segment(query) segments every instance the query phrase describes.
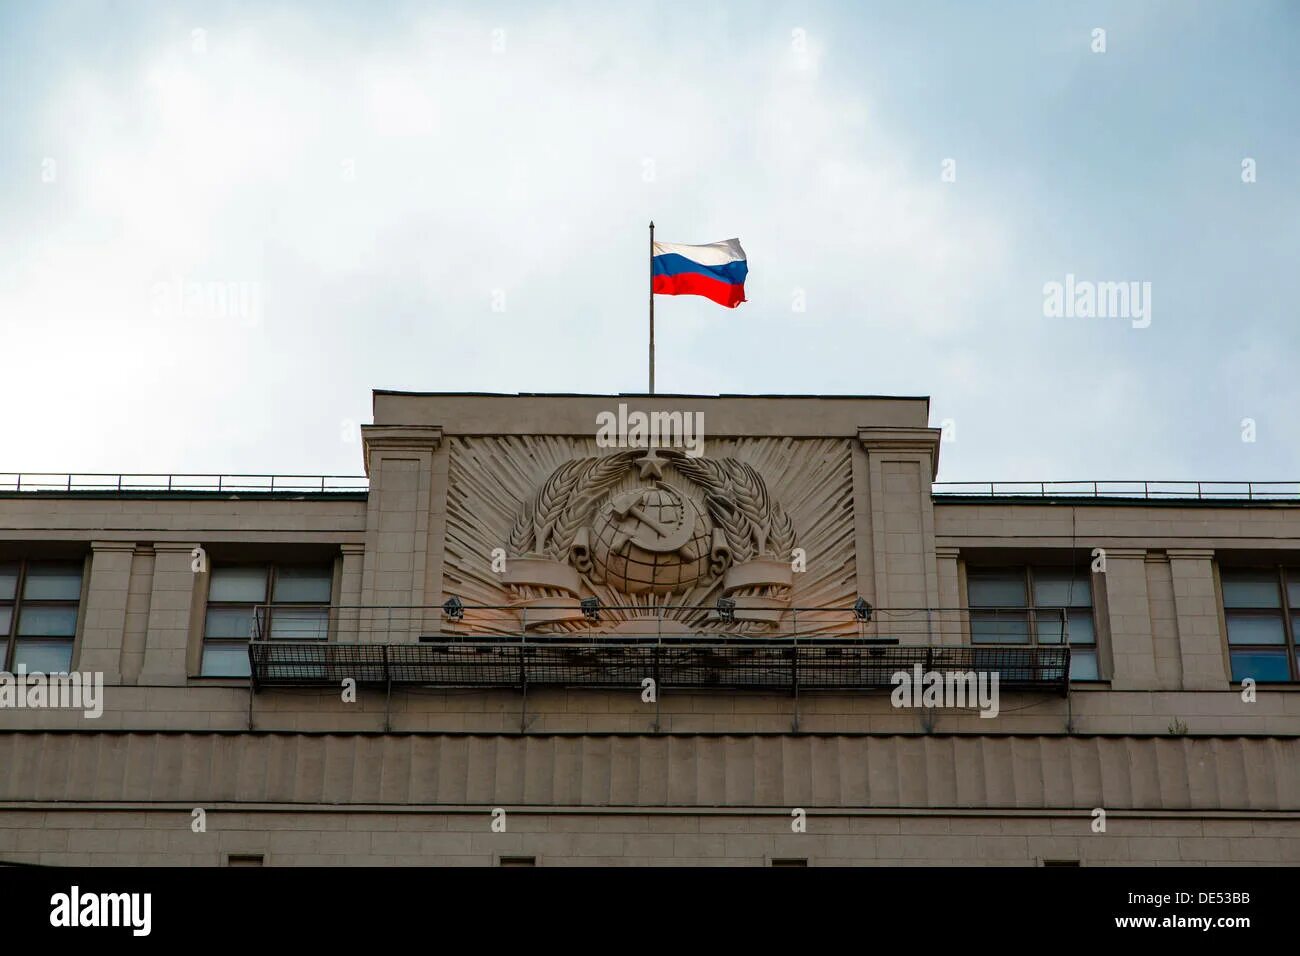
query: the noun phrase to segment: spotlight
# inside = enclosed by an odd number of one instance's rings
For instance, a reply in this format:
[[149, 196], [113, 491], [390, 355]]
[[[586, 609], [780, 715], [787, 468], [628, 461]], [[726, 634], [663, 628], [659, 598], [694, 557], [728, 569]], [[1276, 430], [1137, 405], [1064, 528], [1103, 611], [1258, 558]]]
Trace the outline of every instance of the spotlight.
[[590, 597], [581, 599], [580, 606], [585, 619], [592, 622], [599, 622], [600, 601], [598, 597]]
[[464, 612], [464, 606], [462, 601], [456, 596], [452, 596], [443, 604], [442, 608], [449, 621], [458, 622], [463, 620]]
[[872, 605], [859, 595], [853, 606], [854, 613], [858, 621], [865, 623], [870, 623], [872, 618]]
[[725, 623], [730, 623], [734, 622], [734, 615], [736, 604], [735, 599], [723, 598], [717, 599], [717, 612], [721, 621]]

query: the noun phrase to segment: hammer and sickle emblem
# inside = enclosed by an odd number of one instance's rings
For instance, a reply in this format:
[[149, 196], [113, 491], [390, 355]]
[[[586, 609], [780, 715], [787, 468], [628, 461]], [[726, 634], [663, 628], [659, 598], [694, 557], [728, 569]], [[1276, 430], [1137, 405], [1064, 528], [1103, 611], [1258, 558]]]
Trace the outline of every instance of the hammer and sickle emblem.
[[644, 507], [649, 491], [645, 489], [635, 490], [616, 496], [611, 500], [613, 517], [618, 519], [617, 531], [611, 543], [611, 551], [621, 554], [630, 542], [646, 550], [660, 553], [677, 551], [689, 542], [694, 530], [693, 517], [676, 490], [662, 483], [656, 483], [656, 488], [673, 503], [673, 507], [655, 509], [657, 514], [649, 514]]

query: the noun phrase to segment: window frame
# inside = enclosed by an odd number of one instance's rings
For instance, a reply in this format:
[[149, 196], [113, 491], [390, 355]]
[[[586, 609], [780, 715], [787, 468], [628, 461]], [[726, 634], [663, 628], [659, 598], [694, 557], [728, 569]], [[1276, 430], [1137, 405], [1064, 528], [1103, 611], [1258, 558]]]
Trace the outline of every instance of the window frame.
[[[1285, 686], [1300, 683], [1300, 639], [1297, 635], [1293, 615], [1300, 612], [1292, 606], [1289, 593], [1290, 571], [1300, 585], [1300, 566], [1291, 567], [1282, 563], [1268, 565], [1258, 564], [1218, 566], [1218, 576], [1220, 609], [1223, 615], [1223, 637], [1227, 655], [1228, 675], [1230, 683], [1236, 684], [1249, 677], [1258, 684]], [[1265, 572], [1271, 573], [1280, 600], [1276, 607], [1230, 607], [1227, 603], [1227, 595], [1224, 579], [1236, 573], [1246, 574]], [[1275, 652], [1282, 651], [1287, 663], [1288, 678], [1282, 681], [1249, 676], [1238, 678], [1233, 675], [1233, 651], [1256, 653], [1263, 651]], [[1231, 639], [1228, 620], [1230, 613], [1235, 616], [1274, 619], [1280, 615], [1283, 639], [1282, 643], [1263, 644], [1257, 643], [1234, 643]]]
[[[273, 640], [273, 620], [277, 609], [325, 609], [325, 634], [318, 638], [290, 638], [281, 640], [310, 640], [325, 643], [330, 640], [331, 626], [329, 610], [333, 605], [335, 595], [334, 562], [318, 563], [291, 561], [235, 561], [214, 563], [209, 571], [207, 584], [209, 597], [204, 606], [203, 615], [198, 676], [202, 678], [240, 680], [249, 678], [248, 674], [227, 674], [205, 673], [205, 660], [209, 646], [242, 646], [246, 649], [255, 634], [251, 633], [246, 638], [208, 637], [208, 615], [213, 610], [233, 609], [237, 610], [250, 609], [252, 613], [253, 630], [259, 629], [258, 618], [262, 616], [260, 628], [268, 640]], [[263, 568], [265, 584], [262, 601], [213, 601], [210, 597], [213, 574], [218, 570], [229, 568]], [[326, 602], [312, 601], [275, 601], [275, 588], [281, 570], [289, 568], [314, 568], [323, 572], [329, 583], [329, 598]]]
[[[14, 656], [20, 639], [26, 644], [66, 645], [68, 649], [67, 671], [38, 673], [69, 673], [73, 670], [77, 648], [77, 638], [81, 629], [83, 600], [85, 595], [87, 574], [84, 560], [69, 559], [20, 557], [0, 561], [0, 565], [16, 565], [18, 569], [13, 599], [0, 599], [0, 608], [8, 608], [10, 612], [7, 632], [0, 637], [0, 672], [13, 673]], [[31, 564], [77, 567], [78, 579], [78, 593], [76, 599], [32, 599], [24, 596]], [[72, 607], [75, 611], [72, 633], [68, 635], [38, 635], [24, 636], [19, 633], [22, 616], [28, 608], [65, 608]]]
[[[1097, 684], [1108, 682], [1109, 678], [1105, 676], [1101, 651], [1101, 638], [1096, 602], [1097, 589], [1091, 573], [1086, 570], [1076, 576], [1076, 569], [1070, 566], [1027, 562], [1016, 564], [965, 564], [963, 582], [965, 589], [966, 609], [970, 619], [967, 623], [967, 638], [971, 647], [1009, 648], [1070, 647], [1070, 665], [1073, 670], [1076, 649], [1090, 653], [1096, 662], [1097, 677], [1068, 677], [1071, 683]], [[970, 625], [981, 606], [971, 605], [970, 584], [972, 576], [1004, 574], [1016, 573], [1024, 587], [1025, 603], [1023, 610], [1027, 620], [1027, 642], [976, 642]], [[1084, 610], [1081, 606], [1064, 607], [1066, 631], [1059, 642], [1039, 641], [1038, 611], [1059, 611], [1064, 606], [1036, 605], [1034, 572], [1069, 572], [1071, 577], [1079, 577], [1086, 580], [1089, 592], [1089, 603], [1087, 607], [1092, 627], [1092, 643], [1077, 643], [1068, 637], [1068, 620], [1070, 612]], [[987, 606], [991, 609], [1005, 612], [1022, 610], [1008, 606]]]

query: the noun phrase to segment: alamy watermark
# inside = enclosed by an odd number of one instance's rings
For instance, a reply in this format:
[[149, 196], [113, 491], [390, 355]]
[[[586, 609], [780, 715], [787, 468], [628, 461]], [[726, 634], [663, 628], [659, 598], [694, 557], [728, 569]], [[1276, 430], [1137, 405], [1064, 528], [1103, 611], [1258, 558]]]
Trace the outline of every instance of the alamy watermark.
[[166, 282], [155, 283], [152, 288], [153, 312], [157, 318], [180, 318], [210, 321], [236, 320], [247, 328], [261, 324], [263, 310], [262, 283], [255, 281], [187, 281], [178, 277]]
[[1077, 280], [1073, 273], [1068, 273], [1064, 282], [1050, 281], [1043, 285], [1043, 316], [1050, 318], [1115, 318], [1132, 319], [1132, 328], [1147, 328], [1151, 323], [1152, 285], [1150, 281], [1095, 282], [1088, 280]]
[[997, 671], [925, 671], [921, 664], [915, 664], [910, 672], [901, 670], [890, 676], [895, 688], [891, 693], [891, 702], [894, 707], [963, 708], [979, 707], [981, 718], [993, 718], [999, 714], [999, 675]]
[[51, 898], [50, 925], [57, 928], [88, 928], [119, 927], [130, 928], [134, 937], [150, 936], [152, 894], [148, 892], [97, 893], [81, 891], [80, 886], [72, 885], [67, 893], [55, 893]]
[[601, 411], [596, 416], [596, 444], [602, 448], [683, 448], [687, 457], [695, 458], [704, 454], [704, 431], [703, 412], [663, 411], [629, 411], [626, 403], [620, 403], [616, 411]]
[[0, 671], [0, 709], [80, 709], [87, 719], [97, 719], [103, 715], [103, 672], [79, 672], [48, 674], [37, 672], [29, 673], [21, 662], [14, 673]]

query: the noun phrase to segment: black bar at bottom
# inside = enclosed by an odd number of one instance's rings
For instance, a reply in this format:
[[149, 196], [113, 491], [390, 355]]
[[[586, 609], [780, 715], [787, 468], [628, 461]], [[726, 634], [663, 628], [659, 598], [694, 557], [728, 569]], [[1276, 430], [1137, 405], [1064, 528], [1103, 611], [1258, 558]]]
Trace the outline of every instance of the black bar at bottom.
[[[1000, 940], [1127, 939], [1137, 942], [1209, 940], [1219, 952], [1293, 931], [1295, 869], [1155, 868], [859, 868], [760, 866], [741, 868], [590, 868], [544, 865], [534, 867], [434, 868], [216, 868], [168, 869], [0, 867], [0, 897], [6, 941], [97, 942], [133, 945], [144, 940], [130, 925], [89, 928], [51, 925], [67, 918], [74, 886], [84, 914], [87, 897], [105, 894], [148, 894], [149, 939], [161, 944], [205, 942], [263, 949], [268, 943], [323, 944], [401, 939], [416, 933], [449, 942], [469, 931], [496, 948], [509, 942], [550, 942], [569, 932], [608, 933], [607, 942], [641, 940], [656, 950], [663, 939], [768, 941], [779, 932], [811, 951], [822, 940], [846, 937], [872, 946], [893, 938], [915, 948], [956, 944], [982, 950]], [[657, 912], [653, 904], [670, 902], [697, 915]]]

